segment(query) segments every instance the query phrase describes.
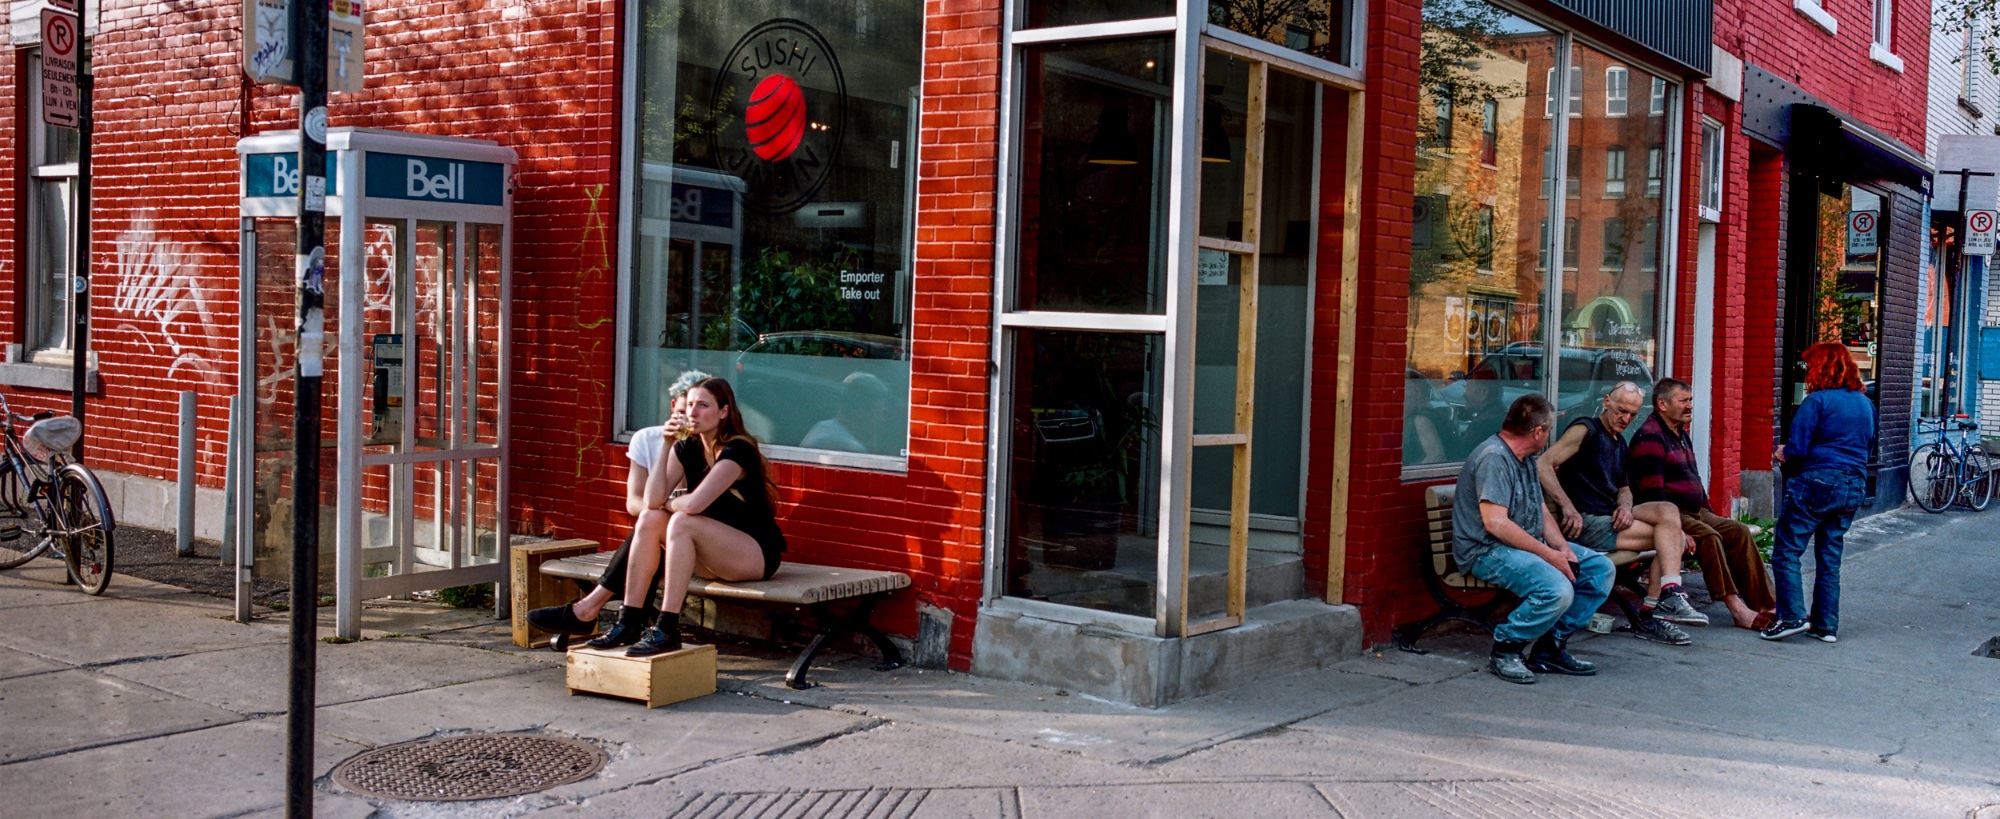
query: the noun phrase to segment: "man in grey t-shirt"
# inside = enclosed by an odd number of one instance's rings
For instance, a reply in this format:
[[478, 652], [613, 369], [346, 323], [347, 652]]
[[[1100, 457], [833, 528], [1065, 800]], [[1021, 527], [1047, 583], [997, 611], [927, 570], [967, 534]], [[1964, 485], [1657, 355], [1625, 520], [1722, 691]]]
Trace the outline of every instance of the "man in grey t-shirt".
[[1543, 396], [1527, 394], [1509, 407], [1500, 432], [1477, 445], [1468, 456], [1457, 482], [1453, 509], [1453, 548], [1459, 567], [1473, 576], [1507, 589], [1522, 600], [1506, 621], [1496, 626], [1488, 668], [1509, 682], [1533, 683], [1535, 671], [1581, 676], [1595, 674], [1595, 666], [1568, 653], [1567, 641], [1609, 596], [1615, 569], [1606, 556], [1568, 543], [1553, 515], [1547, 512], [1535, 457], [1548, 445], [1555, 412]]

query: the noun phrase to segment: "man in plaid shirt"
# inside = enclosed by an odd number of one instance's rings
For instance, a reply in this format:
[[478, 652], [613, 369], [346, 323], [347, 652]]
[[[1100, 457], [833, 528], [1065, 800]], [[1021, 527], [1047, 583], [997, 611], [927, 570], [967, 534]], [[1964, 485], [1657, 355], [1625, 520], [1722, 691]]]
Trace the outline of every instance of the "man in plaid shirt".
[[1770, 579], [1748, 526], [1712, 512], [1688, 431], [1693, 409], [1692, 387], [1679, 379], [1662, 378], [1653, 390], [1653, 412], [1640, 426], [1628, 449], [1628, 474], [1635, 503], [1667, 501], [1681, 509], [1683, 530], [1695, 541], [1695, 551], [1712, 597], [1724, 601], [1738, 627], [1758, 630], [1767, 624], [1775, 605]]

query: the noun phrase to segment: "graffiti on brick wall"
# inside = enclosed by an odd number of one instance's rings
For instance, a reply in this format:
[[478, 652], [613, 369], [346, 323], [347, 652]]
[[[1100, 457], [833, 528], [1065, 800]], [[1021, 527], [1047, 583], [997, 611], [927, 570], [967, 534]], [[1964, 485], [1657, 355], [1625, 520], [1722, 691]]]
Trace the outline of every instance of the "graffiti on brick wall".
[[[587, 201], [585, 226], [576, 248], [576, 256], [584, 264], [578, 272], [578, 285], [587, 292], [593, 284], [609, 280], [611, 239], [604, 211], [607, 186], [601, 184], [583, 188]], [[602, 442], [606, 439], [600, 414], [588, 414], [576, 426], [577, 439], [575, 473], [580, 482], [606, 477]], [[577, 328], [589, 342], [589, 348], [584, 354], [583, 361], [602, 361], [608, 358], [602, 349], [606, 340], [602, 333], [594, 332], [611, 320], [608, 316], [588, 322], [577, 316]], [[588, 371], [578, 382], [579, 395], [580, 405], [589, 406], [588, 400], [599, 400], [609, 392], [608, 385], [593, 371]]]
[[172, 359], [168, 369], [169, 378], [186, 369], [205, 381], [221, 384], [224, 375], [204, 354], [209, 337], [215, 324], [200, 283], [195, 276], [195, 266], [183, 243], [159, 239], [152, 212], [144, 212], [116, 240], [117, 283], [112, 304], [114, 313], [149, 326], [143, 327], [130, 322], [117, 325], [117, 329], [128, 330], [151, 351], [158, 352], [163, 344]]

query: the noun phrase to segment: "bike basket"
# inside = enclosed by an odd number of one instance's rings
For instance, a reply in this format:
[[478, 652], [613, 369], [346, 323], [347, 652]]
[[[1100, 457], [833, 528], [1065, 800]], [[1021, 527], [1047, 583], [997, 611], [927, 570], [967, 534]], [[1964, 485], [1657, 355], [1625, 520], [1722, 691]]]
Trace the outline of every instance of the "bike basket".
[[28, 453], [38, 461], [46, 461], [52, 453], [69, 453], [81, 436], [81, 424], [73, 416], [57, 416], [34, 422], [24, 433], [23, 438]]

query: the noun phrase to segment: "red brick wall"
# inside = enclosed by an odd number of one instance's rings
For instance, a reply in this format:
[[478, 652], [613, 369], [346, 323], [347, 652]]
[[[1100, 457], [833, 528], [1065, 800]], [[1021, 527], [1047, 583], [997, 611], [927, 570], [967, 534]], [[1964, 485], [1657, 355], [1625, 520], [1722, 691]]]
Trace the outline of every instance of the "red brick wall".
[[1928, 2], [1895, 2], [1892, 50], [1903, 62], [1902, 74], [1869, 60], [1874, 0], [1820, 0], [1822, 8], [1836, 18], [1838, 34], [1828, 34], [1783, 0], [1714, 0], [1714, 45], [1784, 78], [1836, 108], [1886, 132], [1921, 152], [1925, 143], [1930, 16]]
[[[517, 532], [589, 537], [611, 544], [623, 537], [624, 447], [611, 443], [616, 305], [622, 3], [615, 0], [492, 3], [412, 2], [374, 4], [368, 12], [368, 89], [332, 98], [332, 124], [490, 139], [515, 149], [513, 435], [513, 527]], [[166, 5], [108, 0], [95, 46], [98, 93], [93, 257], [94, 337], [105, 387], [90, 407], [94, 436], [116, 430], [119, 446], [92, 449], [92, 461], [109, 469], [169, 480], [173, 474], [178, 390], [202, 394], [202, 484], [221, 486], [227, 396], [234, 391], [238, 277], [235, 143], [246, 120], [256, 132], [296, 127], [296, 96], [276, 86], [246, 90], [240, 80], [239, 0], [198, 0]], [[967, 667], [980, 578], [999, 60], [1000, 0], [932, 0], [926, 10], [911, 426], [908, 476], [781, 464], [788, 534], [797, 560], [904, 570], [914, 575], [915, 589], [880, 610], [881, 626], [913, 635], [919, 600], [953, 612], [952, 664]], [[15, 262], [0, 280], [0, 298], [14, 304], [18, 181], [15, 82], [5, 82], [0, 122], [14, 138], [0, 142], [0, 163], [15, 170], [0, 182], [0, 259]], [[67, 394], [7, 391], [28, 408], [67, 407]], [[17, 339], [13, 323], [0, 323], [0, 343]], [[0, 68], [15, 77], [18, 59]]]

